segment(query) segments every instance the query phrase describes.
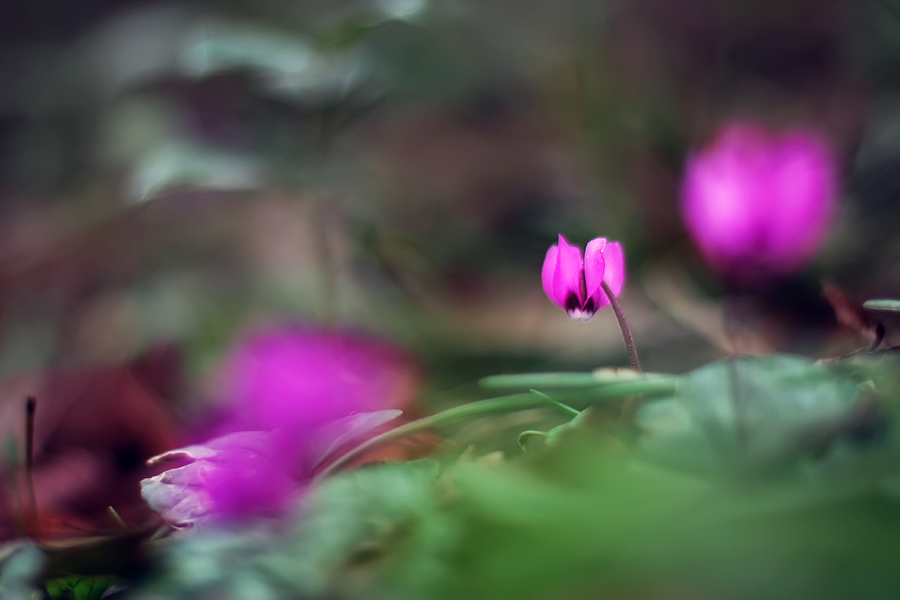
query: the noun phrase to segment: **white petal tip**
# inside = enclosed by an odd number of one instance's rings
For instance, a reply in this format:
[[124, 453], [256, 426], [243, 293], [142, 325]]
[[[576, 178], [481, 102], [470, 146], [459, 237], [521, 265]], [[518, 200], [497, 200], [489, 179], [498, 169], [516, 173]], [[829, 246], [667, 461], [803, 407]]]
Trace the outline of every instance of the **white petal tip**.
[[580, 309], [576, 309], [567, 311], [569, 318], [574, 321], [581, 321], [581, 322], [590, 320], [594, 316], [595, 312], [591, 311], [583, 311]]

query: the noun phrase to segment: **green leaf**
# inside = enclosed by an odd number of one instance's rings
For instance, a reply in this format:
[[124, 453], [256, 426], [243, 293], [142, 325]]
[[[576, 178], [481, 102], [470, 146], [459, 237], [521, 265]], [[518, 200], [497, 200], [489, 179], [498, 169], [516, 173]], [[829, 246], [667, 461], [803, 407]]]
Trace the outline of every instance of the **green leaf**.
[[557, 389], [595, 387], [598, 383], [591, 373], [532, 373], [527, 374], [495, 375], [479, 379], [479, 385], [488, 389], [528, 389], [532, 388]]
[[342, 21], [334, 27], [318, 35], [317, 38], [321, 45], [330, 49], [336, 49], [350, 46], [362, 40], [374, 30], [380, 23], [374, 22], [357, 17], [348, 19]]
[[254, 156], [223, 151], [210, 147], [177, 143], [166, 143], [154, 148], [139, 159], [130, 178], [129, 184], [131, 199], [134, 203], [146, 202], [176, 187], [187, 187], [195, 190], [244, 191], [258, 189], [266, 180], [264, 164]]
[[374, 590], [396, 576], [408, 578], [431, 578], [434, 572], [442, 569], [439, 560], [440, 553], [454, 533], [438, 516], [439, 497], [436, 484], [438, 464], [432, 460], [390, 463], [360, 469], [325, 480], [303, 504], [298, 527], [289, 537], [285, 552], [267, 562], [267, 567], [274, 570], [299, 594], [306, 596], [344, 597], [352, 593], [375, 596]]
[[783, 355], [744, 357], [712, 363], [690, 373], [680, 383], [675, 400], [643, 406], [638, 415], [638, 424], [646, 433], [641, 442], [645, 450], [667, 462], [685, 460], [694, 467], [704, 469], [739, 465], [759, 467], [776, 464], [807, 453], [855, 408], [859, 394], [856, 381], [805, 358]]
[[571, 598], [587, 596], [650, 597], [663, 589], [666, 593], [689, 589], [705, 596], [720, 598], [798, 598], [893, 597], [900, 589], [894, 558], [894, 527], [900, 524], [895, 502], [873, 495], [871, 486], [824, 486], [805, 482], [735, 487], [723, 482], [690, 477], [634, 461], [592, 436], [574, 436], [533, 460], [501, 465], [464, 464], [449, 473], [460, 490], [458, 511], [466, 515], [462, 567], [443, 583], [454, 591], [447, 593], [440, 587], [427, 597], [520, 600], [554, 597]]
[[670, 376], [651, 373], [636, 373], [632, 370], [603, 368], [589, 373], [572, 373], [554, 372], [498, 375], [486, 377], [479, 380], [479, 385], [488, 389], [570, 389], [591, 388], [611, 384], [626, 382], [637, 382], [670, 378]]
[[884, 299], [874, 299], [864, 302], [863, 307], [870, 310], [889, 311], [896, 312], [900, 311], [900, 300]]
[[581, 412], [568, 422], [555, 427], [550, 430], [546, 441], [547, 445], [552, 445], [559, 442], [560, 438], [565, 436], [573, 431], [584, 427], [586, 422], [590, 415], [591, 407], [589, 407]]
[[672, 376], [643, 379], [632, 381], [623, 381], [591, 388], [587, 388], [562, 392], [556, 395], [561, 400], [571, 404], [582, 402], [589, 404], [607, 400], [618, 399], [639, 395], [646, 399], [672, 396], [676, 391], [680, 378]]
[[448, 475], [455, 487], [463, 493], [467, 503], [490, 520], [509, 525], [525, 525], [530, 526], [567, 520], [570, 515], [588, 514], [592, 507], [588, 499], [582, 495], [522, 470], [493, 465], [463, 463], [456, 466]]
[[[459, 420], [486, 416], [492, 414], [530, 409], [546, 402], [543, 397], [530, 393], [483, 400], [455, 407], [419, 420], [407, 423], [373, 438], [348, 451], [318, 473], [316, 479], [324, 479], [379, 445], [425, 429], [441, 427]], [[674, 394], [679, 379], [675, 377], [660, 377], [635, 381], [624, 381], [603, 386], [560, 392], [558, 397], [568, 403], [582, 403], [587, 404], [624, 398], [629, 396], [640, 395], [646, 399]]]
[[603, 367], [592, 370], [591, 374], [595, 381], [599, 383], [616, 383], [628, 381], [637, 381], [670, 377], [669, 375], [655, 373], [641, 372], [637, 372], [630, 368], [618, 368]]
[[[202, 24], [187, 36], [181, 50], [181, 68], [185, 75], [197, 78], [206, 78], [220, 73], [240, 70], [255, 74], [254, 81], [260, 92], [286, 100], [315, 105], [340, 100], [370, 80], [373, 67], [370, 60], [362, 53], [348, 48], [325, 50], [318, 48], [306, 38], [238, 22], [212, 21]], [[348, 32], [349, 37], [356, 39], [357, 32]]]
[[558, 401], [543, 393], [533, 389], [529, 392], [543, 399], [550, 406], [557, 409], [563, 414], [571, 418], [577, 417], [580, 413], [580, 411], [574, 409]]
[[538, 437], [547, 438], [549, 434], [546, 432], [534, 430], [526, 430], [519, 435], [517, 439], [518, 444], [524, 452], [526, 450], [527, 443], [530, 438], [537, 436]]
[[68, 576], [49, 580], [46, 585], [48, 595], [57, 600], [99, 600], [107, 590], [116, 583], [117, 578], [113, 576]]
[[168, 570], [157, 584], [166, 592], [160, 596], [177, 598], [226, 597], [236, 600], [321, 597], [377, 597], [377, 591], [399, 576], [406, 582], [431, 581], [442, 574], [441, 554], [455, 539], [455, 530], [438, 511], [440, 500], [437, 483], [438, 465], [432, 460], [370, 466], [330, 478], [310, 491], [299, 504], [297, 514], [273, 528], [271, 523], [262, 522], [253, 527], [223, 527], [200, 529], [165, 548]]
[[636, 425], [642, 433], [638, 442], [640, 451], [659, 463], [706, 472], [717, 470], [719, 463], [719, 458], [701, 426], [692, 416], [689, 410], [678, 399], [668, 399], [658, 402], [643, 404], [636, 415]]

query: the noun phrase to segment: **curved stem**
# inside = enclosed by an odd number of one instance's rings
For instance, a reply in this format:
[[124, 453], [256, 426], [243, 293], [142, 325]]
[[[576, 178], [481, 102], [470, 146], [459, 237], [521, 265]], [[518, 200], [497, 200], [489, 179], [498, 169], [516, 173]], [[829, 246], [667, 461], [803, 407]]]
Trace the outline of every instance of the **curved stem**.
[[[540, 395], [532, 393], [525, 393], [478, 401], [452, 408], [437, 414], [408, 423], [374, 437], [351, 449], [324, 468], [315, 476], [314, 483], [319, 482], [380, 445], [426, 429], [442, 426], [457, 420], [496, 413], [501, 413], [547, 406], [546, 400]], [[677, 381], [677, 377], [655, 377], [655, 378], [601, 385], [590, 391], [590, 395], [580, 393], [573, 396], [589, 403], [638, 394], [649, 396], [665, 395], [674, 393]]]
[[513, 411], [546, 405], [546, 401], [539, 397], [530, 393], [525, 393], [474, 402], [449, 409], [440, 413], [405, 424], [375, 437], [353, 448], [320, 471], [314, 478], [316, 482], [320, 481], [376, 447], [393, 440], [401, 438], [419, 431], [443, 425], [456, 420], [474, 416], [479, 416], [493, 413]]
[[630, 359], [632, 368], [636, 372], [641, 372], [641, 368], [633, 338], [629, 328], [624, 314], [615, 295], [604, 280], [600, 285], [608, 298], [618, 321]]

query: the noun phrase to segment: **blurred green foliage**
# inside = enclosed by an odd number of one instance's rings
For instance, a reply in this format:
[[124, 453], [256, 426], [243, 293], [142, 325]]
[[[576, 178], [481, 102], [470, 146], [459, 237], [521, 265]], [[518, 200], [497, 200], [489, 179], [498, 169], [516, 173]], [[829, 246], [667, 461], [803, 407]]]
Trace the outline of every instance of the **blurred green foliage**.
[[[557, 442], [517, 460], [505, 461], [450, 455], [443, 460], [374, 465], [328, 479], [302, 499], [286, 530], [272, 524], [246, 529], [200, 531], [161, 546], [168, 567], [163, 578], [149, 586], [152, 593], [180, 599], [219, 593], [234, 599], [297, 597], [516, 598], [677, 595], [725, 598], [891, 598], [900, 592], [894, 552], [900, 458], [895, 416], [898, 397], [895, 357], [875, 355], [831, 367], [793, 356], [737, 358], [705, 366], [681, 378], [676, 396], [646, 400], [639, 416], [635, 447], [615, 424], [582, 415]], [[858, 412], [876, 402], [877, 413]]]
[[48, 595], [55, 600], [100, 600], [104, 595], [115, 583], [117, 578], [110, 576], [98, 576], [90, 577], [73, 576], [58, 578], [48, 581], [46, 587]]

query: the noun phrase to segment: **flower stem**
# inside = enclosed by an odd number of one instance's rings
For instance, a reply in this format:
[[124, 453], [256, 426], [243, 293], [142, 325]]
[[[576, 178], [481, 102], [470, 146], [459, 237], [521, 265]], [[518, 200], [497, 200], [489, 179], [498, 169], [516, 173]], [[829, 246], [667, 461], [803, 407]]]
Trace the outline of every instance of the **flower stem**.
[[630, 359], [632, 368], [636, 372], [641, 372], [641, 368], [634, 342], [624, 314], [615, 295], [604, 280], [600, 285], [608, 298], [618, 321]]
[[350, 450], [325, 467], [314, 477], [314, 481], [320, 481], [349, 464], [369, 451], [387, 442], [404, 437], [423, 430], [444, 425], [458, 419], [527, 409], [547, 404], [544, 399], [530, 393], [512, 395], [505, 397], [479, 401], [462, 405], [400, 426], [372, 438]]
[[[388, 442], [425, 430], [446, 425], [459, 420], [470, 418], [547, 406], [547, 402], [543, 394], [524, 393], [474, 402], [451, 408], [440, 413], [410, 422], [376, 436], [351, 449], [319, 471], [313, 481], [318, 482], [349, 465], [373, 449]], [[580, 392], [577, 396], [584, 403], [593, 404], [637, 394], [648, 396], [665, 396], [674, 393], [677, 377], [659, 377], [657, 378], [626, 381], [599, 386], [586, 395]]]

